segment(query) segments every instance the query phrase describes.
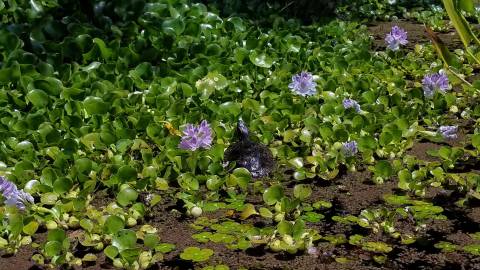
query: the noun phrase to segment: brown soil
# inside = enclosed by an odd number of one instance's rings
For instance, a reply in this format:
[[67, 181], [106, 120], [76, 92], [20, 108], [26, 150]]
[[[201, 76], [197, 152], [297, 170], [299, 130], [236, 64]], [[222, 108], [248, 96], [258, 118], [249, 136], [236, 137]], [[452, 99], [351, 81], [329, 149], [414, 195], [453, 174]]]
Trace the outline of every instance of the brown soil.
[[[29, 270], [44, 269], [36, 265], [31, 259], [34, 254], [38, 253], [38, 251], [30, 245], [20, 247], [18, 251], [14, 256], [10, 254], [6, 254], [0, 251], [0, 270], [13, 270], [11, 269], [20, 270]], [[32, 242], [40, 244], [46, 240], [46, 232], [36, 233], [32, 238]]]
[[[431, 221], [427, 226], [428, 230], [415, 234], [421, 237], [417, 242], [408, 246], [400, 244], [389, 236], [382, 233], [375, 233], [355, 225], [343, 225], [331, 220], [331, 216], [357, 215], [364, 209], [383, 206], [382, 200], [383, 194], [398, 193], [396, 181], [388, 181], [380, 185], [372, 184], [370, 171], [347, 172], [330, 181], [314, 180], [310, 182], [314, 190], [310, 202], [321, 200], [333, 202], [333, 207], [325, 213], [326, 219], [308, 226], [317, 229], [321, 235], [329, 235], [340, 234], [348, 236], [359, 233], [374, 241], [382, 241], [391, 245], [394, 249], [388, 256], [388, 261], [382, 266], [372, 261], [373, 254], [351, 245], [332, 246], [326, 242], [316, 243], [319, 253], [318, 257], [305, 254], [291, 255], [270, 252], [262, 246], [251, 248], [245, 252], [230, 250], [223, 245], [209, 242], [204, 244], [196, 242], [191, 236], [199, 232], [189, 226], [195, 220], [185, 216], [175, 210], [181, 210], [175, 201], [166, 196], [163, 202], [152, 208], [145, 221], [159, 229], [162, 242], [175, 244], [176, 248], [173, 252], [166, 254], [163, 262], [150, 269], [199, 269], [207, 265], [226, 264], [232, 269], [243, 267], [249, 269], [353, 269], [361, 270], [380, 269], [480, 269], [480, 259], [462, 252], [444, 253], [434, 248], [432, 244], [442, 241], [448, 241], [461, 246], [476, 243], [468, 234], [480, 229], [477, 223], [480, 219], [480, 207], [472, 207], [468, 210], [458, 208], [455, 204], [455, 194], [431, 188], [425, 198], [444, 208], [447, 216], [451, 215], [447, 221]], [[34, 265], [30, 258], [38, 251], [30, 247], [23, 247], [16, 256], [1, 256], [0, 269], [11, 269], [12, 265], [19, 269], [43, 269]], [[194, 246], [213, 249], [215, 253], [207, 263], [194, 264], [180, 259], [179, 254], [188, 246]], [[98, 252], [99, 259], [95, 265], [85, 265], [79, 269], [113, 269], [111, 262]], [[399, 220], [395, 223], [397, 230], [403, 233], [415, 233], [415, 227], [410, 220]], [[108, 196], [101, 195], [93, 201], [100, 208], [109, 204]], [[334, 260], [339, 257], [351, 258], [351, 262], [342, 265]], [[227, 220], [225, 212], [219, 211], [212, 215], [216, 218]], [[258, 221], [255, 217], [242, 221], [232, 217], [238, 222], [254, 223]], [[251, 201], [261, 207], [261, 199], [254, 195]], [[45, 233], [33, 240], [38, 243], [42, 243], [45, 237]], [[471, 228], [467, 232], [464, 228]]]
[[429, 142], [416, 142], [418, 143], [414, 143], [413, 147], [407, 151], [407, 154], [411, 155], [416, 157], [417, 159], [431, 162], [434, 161], [440, 161], [438, 158], [428, 155], [427, 151], [432, 150], [438, 150], [441, 146], [437, 144]]
[[[430, 40], [426, 33], [424, 25], [419, 23], [408, 21], [402, 21], [395, 22], [375, 22], [370, 24], [368, 28], [370, 32], [374, 38], [374, 47], [381, 49], [386, 49], [385, 41], [385, 37], [391, 30], [392, 26], [397, 25], [402, 28], [407, 32], [408, 36], [408, 43], [405, 47], [410, 49], [414, 48], [416, 44], [430, 43]], [[438, 36], [451, 50], [459, 48], [462, 48], [463, 44], [457, 34], [454, 30], [447, 33], [437, 33]]]

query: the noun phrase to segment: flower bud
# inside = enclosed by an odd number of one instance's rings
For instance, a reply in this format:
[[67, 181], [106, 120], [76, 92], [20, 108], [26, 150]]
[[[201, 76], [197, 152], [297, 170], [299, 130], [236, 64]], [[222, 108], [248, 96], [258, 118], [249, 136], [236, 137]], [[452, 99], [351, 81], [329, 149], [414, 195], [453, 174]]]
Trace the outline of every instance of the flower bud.
[[203, 211], [200, 207], [196, 206], [195, 206], [191, 208], [191, 212], [192, 216], [197, 217], [198, 217], [202, 215]]

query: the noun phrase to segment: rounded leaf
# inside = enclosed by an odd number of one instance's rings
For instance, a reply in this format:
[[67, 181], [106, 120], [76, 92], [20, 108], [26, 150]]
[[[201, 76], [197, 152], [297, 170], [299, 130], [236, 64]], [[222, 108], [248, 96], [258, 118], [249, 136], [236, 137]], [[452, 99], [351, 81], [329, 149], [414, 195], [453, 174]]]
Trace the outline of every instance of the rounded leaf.
[[127, 249], [131, 249], [135, 247], [136, 245], [137, 237], [134, 231], [126, 229], [123, 229], [118, 232], [112, 239], [112, 246], [116, 247], [120, 252]]
[[283, 198], [284, 194], [283, 188], [279, 185], [275, 185], [271, 187], [265, 190], [265, 191], [263, 194], [263, 199], [266, 204], [271, 205], [275, 204]]
[[104, 227], [104, 231], [110, 234], [115, 234], [119, 231], [125, 228], [125, 222], [119, 217], [115, 215], [111, 215], [105, 220]]
[[312, 190], [310, 186], [303, 184], [299, 184], [294, 187], [294, 197], [302, 201], [308, 198], [312, 194]]
[[42, 90], [36, 89], [32, 89], [34, 90], [29, 91], [26, 97], [35, 107], [43, 108], [47, 106], [49, 102], [49, 97], [47, 93]]
[[96, 97], [90, 96], [83, 101], [83, 105], [88, 114], [104, 114], [108, 112], [109, 108], [108, 104], [103, 101], [100, 97]]
[[249, 56], [250, 61], [255, 65], [264, 68], [270, 68], [273, 64], [273, 59], [266, 54], [264, 53], [260, 53], [256, 51], [252, 51]]
[[136, 200], [138, 196], [138, 193], [133, 189], [129, 187], [122, 189], [117, 195], [117, 199], [118, 203], [122, 206], [125, 206], [132, 202]]

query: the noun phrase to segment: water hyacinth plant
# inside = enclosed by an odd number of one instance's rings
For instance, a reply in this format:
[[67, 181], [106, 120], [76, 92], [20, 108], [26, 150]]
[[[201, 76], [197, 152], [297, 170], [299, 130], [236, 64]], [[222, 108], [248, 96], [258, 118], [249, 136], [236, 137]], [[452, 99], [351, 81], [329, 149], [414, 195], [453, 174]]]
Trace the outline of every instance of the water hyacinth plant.
[[22, 190], [18, 190], [17, 186], [13, 183], [9, 181], [4, 177], [0, 176], [0, 191], [5, 201], [4, 200], [5, 205], [16, 207], [20, 210], [25, 210], [27, 205], [35, 203], [33, 197], [28, 193]]
[[442, 70], [437, 73], [425, 75], [422, 81], [422, 86], [425, 97], [430, 98], [434, 96], [435, 92], [439, 92], [444, 93], [449, 89], [449, 81], [447, 76], [443, 70]]
[[206, 120], [203, 120], [199, 125], [195, 126], [192, 124], [187, 124], [185, 129], [183, 131], [183, 135], [179, 144], [179, 148], [186, 150], [194, 151], [200, 148], [207, 149], [211, 147], [212, 139], [213, 141], [212, 132], [210, 126]]
[[[27, 265], [33, 269], [100, 269], [104, 266], [117, 269], [185, 268], [211, 270], [244, 269], [287, 269], [342, 268], [415, 269], [419, 267], [480, 269], [480, 228], [468, 229], [472, 222], [480, 220], [480, 172], [476, 169], [480, 155], [479, 67], [471, 61], [478, 56], [478, 44], [467, 43], [471, 53], [459, 49], [457, 36], [452, 36], [440, 0], [300, 0], [315, 4], [317, 8], [301, 9], [297, 1], [263, 0], [210, 0], [102, 1], [52, 1], [0, 1], [0, 30], [0, 176], [0, 250], [2, 265]], [[442, 66], [433, 46], [423, 37], [424, 23], [439, 32], [438, 39], [443, 38], [449, 65]], [[480, 21], [480, 10], [464, 13], [469, 22]], [[317, 14], [328, 6], [339, 10], [327, 17]], [[405, 255], [427, 253], [410, 260]], [[447, 0], [456, 4], [474, 0]], [[256, 253], [269, 255], [264, 261]]]
[[302, 71], [302, 72], [293, 76], [292, 77], [292, 81], [289, 85], [288, 87], [294, 92], [299, 95], [304, 96], [314, 95], [316, 92], [316, 88], [317, 84], [313, 79], [313, 77], [311, 73], [304, 71]]
[[349, 141], [342, 144], [342, 151], [346, 157], [351, 157], [358, 153], [358, 149], [357, 142], [355, 141]]
[[356, 112], [360, 112], [361, 109], [360, 106], [357, 101], [356, 101], [352, 99], [344, 99], [343, 101], [343, 105], [345, 109], [353, 108]]
[[458, 127], [456, 126], [440, 126], [438, 130], [438, 133], [445, 139], [455, 139], [459, 136], [457, 134], [458, 130]]
[[393, 51], [396, 51], [400, 49], [400, 45], [405, 45], [408, 43], [407, 36], [407, 32], [403, 29], [397, 26], [393, 26], [390, 33], [389, 32], [385, 38], [385, 41], [387, 45], [387, 48]]

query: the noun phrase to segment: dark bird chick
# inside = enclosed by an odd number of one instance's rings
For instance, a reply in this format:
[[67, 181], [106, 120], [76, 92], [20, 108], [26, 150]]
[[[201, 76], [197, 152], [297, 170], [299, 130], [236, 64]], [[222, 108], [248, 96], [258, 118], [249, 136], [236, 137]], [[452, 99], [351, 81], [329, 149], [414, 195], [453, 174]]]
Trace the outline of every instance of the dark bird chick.
[[247, 169], [251, 173], [253, 178], [262, 178], [268, 176], [273, 170], [275, 163], [273, 156], [269, 148], [262, 144], [249, 140], [249, 131], [244, 121], [239, 120], [237, 126], [236, 135], [237, 141], [228, 147], [224, 154], [224, 159], [228, 162], [235, 162], [237, 167], [242, 167]]

